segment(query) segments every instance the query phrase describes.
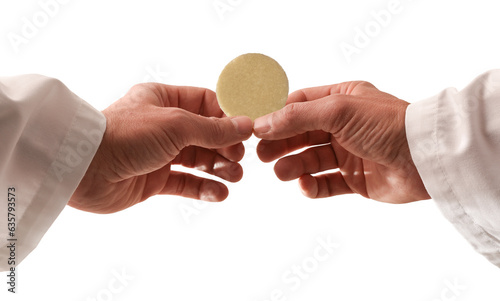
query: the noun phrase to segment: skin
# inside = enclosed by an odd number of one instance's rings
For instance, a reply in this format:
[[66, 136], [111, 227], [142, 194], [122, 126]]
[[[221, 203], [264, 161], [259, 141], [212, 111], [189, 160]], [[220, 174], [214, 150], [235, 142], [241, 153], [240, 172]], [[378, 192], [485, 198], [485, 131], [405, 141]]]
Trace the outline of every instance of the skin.
[[228, 188], [220, 182], [186, 173], [171, 170], [171, 166], [176, 164], [197, 169], [231, 182], [237, 182], [242, 178], [243, 172], [242, 167], [237, 162], [241, 160], [244, 154], [244, 148], [241, 142], [248, 139], [252, 133], [252, 121], [247, 117], [226, 118], [218, 105], [214, 92], [207, 89], [171, 86], [151, 83], [134, 86], [125, 96], [104, 110], [107, 126], [100, 146], [84, 177], [71, 198], [68, 205], [81, 210], [96, 213], [113, 213], [127, 208], [158, 194], [174, 195], [216, 202], [224, 200], [228, 195]]
[[[406, 203], [430, 198], [424, 186], [411, 157], [405, 130], [405, 114], [408, 103], [389, 94], [380, 91], [368, 82], [347, 82], [341, 84], [311, 88], [296, 91], [289, 96], [286, 106], [281, 110], [259, 118], [255, 121], [254, 132], [257, 137], [262, 138], [257, 148], [258, 157], [266, 163], [278, 159], [274, 169], [278, 178], [284, 181], [299, 179], [299, 185], [304, 195], [311, 198], [320, 198], [352, 193], [356, 193], [368, 198], [389, 203]], [[288, 155], [292, 152], [303, 148], [307, 149], [298, 154]]]

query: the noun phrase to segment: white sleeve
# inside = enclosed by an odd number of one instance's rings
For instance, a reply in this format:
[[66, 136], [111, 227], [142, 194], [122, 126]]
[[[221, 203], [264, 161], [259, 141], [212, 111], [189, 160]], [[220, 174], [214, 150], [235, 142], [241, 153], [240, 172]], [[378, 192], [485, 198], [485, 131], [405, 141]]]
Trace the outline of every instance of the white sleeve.
[[[0, 271], [4, 271], [19, 264], [37, 245], [40, 240], [67, 203], [86, 171], [101, 141], [105, 128], [105, 116], [74, 94], [58, 80], [38, 75], [24, 75], [15, 77], [0, 77], [0, 254]], [[8, 212], [8, 206], [16, 210]]]
[[412, 157], [427, 190], [445, 216], [472, 245], [478, 251], [494, 264], [500, 267], [500, 70], [493, 70], [480, 76], [462, 91], [450, 88], [431, 98], [410, 104], [406, 113], [406, 131]]

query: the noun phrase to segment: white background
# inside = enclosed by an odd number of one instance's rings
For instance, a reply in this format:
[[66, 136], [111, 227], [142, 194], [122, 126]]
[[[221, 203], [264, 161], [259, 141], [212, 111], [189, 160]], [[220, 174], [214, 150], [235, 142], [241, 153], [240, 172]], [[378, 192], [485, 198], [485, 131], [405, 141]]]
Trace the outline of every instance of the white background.
[[[345, 196], [313, 201], [302, 196], [295, 181], [283, 184], [274, 175], [271, 164], [260, 163], [255, 154], [256, 138], [247, 142], [247, 154], [242, 162], [245, 174], [241, 183], [229, 184], [230, 194], [225, 203], [205, 204], [170, 196], [158, 196], [125, 211], [110, 215], [93, 215], [66, 207], [34, 252], [19, 266], [18, 295], [7, 294], [6, 276], [0, 275], [0, 298], [11, 300], [236, 300], [253, 301], [276, 300], [498, 300], [500, 296], [500, 270], [478, 255], [444, 218], [432, 201], [397, 206], [378, 203], [358, 196]], [[92, 1], [72, 0], [60, 5], [44, 20], [42, 6], [35, 0], [14, 1], [0, 0], [0, 74], [5, 76], [28, 73], [39, 73], [60, 79], [75, 93], [101, 110], [121, 97], [134, 84], [147, 81], [215, 88], [218, 76], [225, 64], [238, 55], [249, 52], [260, 52], [275, 58], [288, 73], [291, 91], [301, 88], [352, 80], [369, 80], [380, 89], [412, 102], [434, 95], [448, 86], [462, 88], [481, 72], [500, 67], [498, 1], [400, 0], [398, 12], [377, 26], [374, 14], [387, 9], [391, 0], [310, 0], [306, 1], [220, 0], [232, 9], [218, 14], [213, 0], [169, 1]], [[368, 29], [371, 36], [349, 60], [340, 49], [343, 42], [353, 45], [358, 31]], [[313, 256], [320, 239], [335, 241], [340, 246], [319, 263]], [[34, 17], [38, 23], [37, 32], [16, 47], [9, 39], [14, 34], [21, 36], [26, 19], [32, 22]], [[308, 270], [302, 279], [290, 274], [295, 265]], [[128, 278], [120, 282], [116, 273], [125, 273]]]

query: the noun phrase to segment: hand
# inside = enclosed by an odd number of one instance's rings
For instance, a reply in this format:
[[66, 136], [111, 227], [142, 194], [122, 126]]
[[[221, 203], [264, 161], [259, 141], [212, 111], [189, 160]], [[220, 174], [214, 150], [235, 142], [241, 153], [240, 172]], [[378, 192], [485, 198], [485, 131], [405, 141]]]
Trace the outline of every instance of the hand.
[[69, 205], [81, 210], [97, 213], [110, 213], [120, 211], [143, 201], [156, 194], [168, 194], [216, 202], [224, 200], [229, 193], [226, 186], [216, 181], [181, 172], [171, 171], [171, 164], [178, 164], [191, 168], [195, 168], [235, 183], [242, 178], [243, 170], [237, 162], [244, 156], [244, 148], [242, 142], [252, 135], [252, 121], [247, 117], [226, 118], [218, 105], [215, 93], [207, 89], [188, 87], [180, 87], [157, 84], [142, 84], [134, 87], [122, 98], [103, 111], [107, 121], [107, 125], [102, 142], [87, 172], [70, 200]]
[[[393, 96], [382, 92], [368, 82], [349, 82], [341, 84], [306, 89], [295, 92], [289, 96], [286, 107], [281, 110], [257, 119], [254, 125], [254, 132], [257, 137], [265, 139], [260, 142], [257, 148], [258, 155], [262, 161], [269, 162], [282, 157], [275, 165], [275, 174], [282, 180], [286, 181], [299, 178], [299, 184], [303, 193], [310, 198], [326, 197], [350, 193], [357, 193], [367, 198], [390, 203], [405, 203], [430, 198], [415, 167], [411, 157], [405, 131], [405, 114], [408, 103]], [[299, 154], [283, 157], [291, 152], [306, 147], [310, 147]], [[329, 173], [313, 176], [314, 173], [338, 169]]]

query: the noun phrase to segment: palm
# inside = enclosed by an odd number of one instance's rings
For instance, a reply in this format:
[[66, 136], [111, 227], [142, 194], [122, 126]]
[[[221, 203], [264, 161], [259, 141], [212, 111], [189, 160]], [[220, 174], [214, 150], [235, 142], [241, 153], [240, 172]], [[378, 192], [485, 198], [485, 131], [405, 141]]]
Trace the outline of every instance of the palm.
[[408, 178], [406, 174], [400, 170], [379, 164], [379, 163], [358, 157], [348, 152], [340, 146], [334, 147], [338, 158], [342, 158], [338, 163], [339, 169], [348, 188], [351, 192], [359, 194], [367, 198], [392, 203], [402, 203], [410, 201], [409, 198], [405, 200], [405, 196], [408, 195], [407, 189], [409, 186], [407, 185]]

